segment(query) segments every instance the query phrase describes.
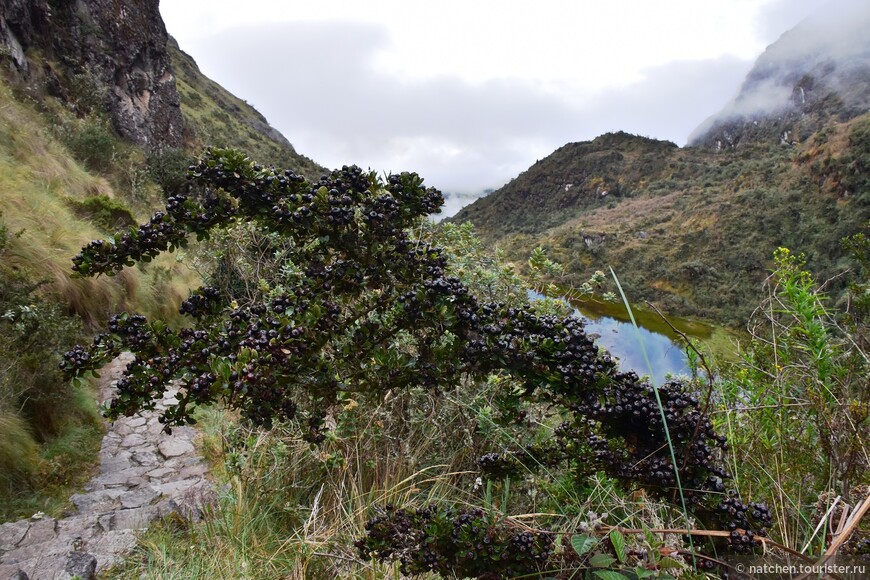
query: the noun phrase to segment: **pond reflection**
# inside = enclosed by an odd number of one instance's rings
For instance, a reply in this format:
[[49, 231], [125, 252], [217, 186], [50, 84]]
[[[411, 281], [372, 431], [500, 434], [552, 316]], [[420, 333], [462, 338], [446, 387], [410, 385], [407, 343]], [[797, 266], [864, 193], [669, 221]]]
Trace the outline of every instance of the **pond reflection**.
[[[639, 340], [646, 351], [655, 384], [662, 384], [668, 374], [674, 375], [689, 372], [686, 353], [677, 339], [679, 335], [656, 313], [645, 311], [634, 311], [638, 327], [636, 332], [624, 305], [615, 303], [567, 301], [574, 307], [574, 315], [586, 320], [586, 332], [595, 338], [595, 343], [609, 352], [618, 362], [621, 371], [633, 370], [639, 375], [650, 375], [650, 370], [644, 360]], [[670, 323], [691, 338], [708, 338], [713, 330], [711, 326], [694, 321], [668, 317]], [[543, 295], [529, 290], [530, 299], [541, 299]]]

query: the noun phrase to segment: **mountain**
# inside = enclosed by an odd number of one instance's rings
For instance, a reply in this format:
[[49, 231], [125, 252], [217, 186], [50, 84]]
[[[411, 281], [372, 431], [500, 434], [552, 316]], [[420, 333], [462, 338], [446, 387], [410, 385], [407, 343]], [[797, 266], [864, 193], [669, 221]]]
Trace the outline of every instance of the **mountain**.
[[701, 124], [689, 137], [689, 144], [713, 148], [734, 147], [745, 141], [766, 141], [772, 143], [799, 143], [830, 123], [846, 121], [870, 110], [870, 36], [866, 33], [870, 24], [870, 5], [835, 2], [786, 33], [759, 57], [736, 97], [724, 109]]
[[270, 125], [262, 115], [246, 102], [232, 94], [217, 83], [202, 74], [193, 58], [182, 51], [175, 40], [170, 37], [167, 48], [180, 99], [181, 110], [186, 130], [186, 146], [196, 152], [208, 145], [238, 148], [262, 163], [291, 169], [314, 180], [327, 170], [312, 160], [298, 153], [286, 137]]
[[0, 0], [0, 57], [5, 65], [6, 80], [24, 96], [34, 99], [44, 107], [47, 99], [62, 103], [79, 117], [106, 113], [117, 136], [151, 153], [181, 147], [195, 153], [206, 145], [239, 147], [263, 163], [291, 167], [304, 174], [321, 173], [322, 167], [297, 153], [289, 141], [252, 107], [203, 75], [192, 58], [183, 52], [169, 35], [160, 16], [158, 0], [77, 0], [73, 2], [52, 2], [48, 0]]
[[[0, 140], [0, 156], [12, 162], [0, 179], [1, 223], [20, 235], [7, 239], [6, 261], [35, 279], [49, 275], [53, 282], [42, 289], [65, 299], [73, 310], [89, 323], [124, 305], [150, 309], [148, 294], [154, 284], [133, 282], [148, 272], [128, 272], [128, 289], [104, 282], [87, 283], [70, 279], [69, 260], [90, 237], [104, 237], [147, 216], [163, 203], [163, 189], [184, 186], [188, 160], [208, 145], [240, 148], [262, 163], [291, 168], [314, 178], [325, 171], [323, 167], [296, 152], [292, 144], [252, 107], [203, 75], [192, 58], [182, 51], [168, 33], [159, 12], [159, 0], [77, 0], [71, 3], [42, 0], [0, 0], [0, 98], [6, 138]], [[164, 295], [170, 313], [186, 289]], [[50, 220], [33, 212], [36, 205], [50, 213]], [[84, 293], [103, 297], [98, 308]], [[175, 263], [166, 267], [174, 271], [181, 267]], [[88, 284], [106, 288], [102, 293]]]
[[[606, 134], [591, 141], [567, 144], [538, 162], [502, 188], [462, 209], [451, 221], [474, 223], [481, 237], [522, 267], [534, 247], [541, 246], [565, 265], [572, 282], [580, 283], [597, 270], [613, 266], [632, 301], [652, 300], [674, 314], [693, 315], [741, 325], [758, 301], [759, 287], [769, 271], [774, 250], [781, 245], [807, 254], [807, 265], [822, 279], [833, 278], [844, 267], [840, 239], [859, 230], [870, 216], [870, 37], [861, 33], [870, 21], [864, 8], [849, 17], [850, 26], [840, 29], [825, 15], [803, 22], [768, 48], [751, 71], [734, 101], [695, 131], [690, 147], [621, 133]], [[835, 278], [827, 287], [835, 293], [842, 288], [843, 278]]]

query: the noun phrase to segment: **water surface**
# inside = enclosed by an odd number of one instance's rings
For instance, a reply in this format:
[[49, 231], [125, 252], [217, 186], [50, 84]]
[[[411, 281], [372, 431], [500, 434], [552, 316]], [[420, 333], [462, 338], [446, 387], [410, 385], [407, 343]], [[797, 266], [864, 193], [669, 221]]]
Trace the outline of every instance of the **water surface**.
[[[666, 376], [689, 373], [686, 353], [679, 340], [679, 335], [658, 313], [632, 309], [639, 327], [635, 330], [624, 304], [594, 301], [568, 301], [574, 308], [574, 315], [586, 320], [586, 333], [597, 337], [595, 343], [609, 352], [623, 371], [633, 370], [639, 375], [652, 376], [656, 385], [666, 381]], [[668, 321], [676, 328], [691, 338], [705, 339], [710, 337], [714, 327], [697, 321], [668, 317]], [[652, 369], [647, 366], [641, 348], [642, 343]], [[541, 294], [530, 292], [532, 299], [541, 298]]]

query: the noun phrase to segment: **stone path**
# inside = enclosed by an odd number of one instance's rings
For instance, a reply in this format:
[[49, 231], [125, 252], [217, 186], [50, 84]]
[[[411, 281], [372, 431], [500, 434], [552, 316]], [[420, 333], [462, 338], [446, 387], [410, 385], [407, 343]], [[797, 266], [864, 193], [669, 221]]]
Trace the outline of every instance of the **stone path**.
[[[211, 494], [211, 484], [205, 477], [208, 468], [193, 446], [197, 431], [188, 427], [173, 428], [171, 437], [161, 432], [162, 426], [157, 420], [160, 410], [175, 403], [176, 390], [169, 390], [155, 410], [120, 419], [110, 425], [100, 451], [100, 473], [87, 484], [84, 493], [74, 495], [71, 500], [78, 512], [65, 518], [38, 517], [0, 525], [0, 580], [64, 580], [76, 577], [88, 580], [117, 562], [135, 546], [137, 533], [155, 519], [176, 511], [186, 517], [198, 517], [200, 507]], [[112, 397], [115, 384], [131, 357], [122, 355], [102, 370], [101, 400]]]

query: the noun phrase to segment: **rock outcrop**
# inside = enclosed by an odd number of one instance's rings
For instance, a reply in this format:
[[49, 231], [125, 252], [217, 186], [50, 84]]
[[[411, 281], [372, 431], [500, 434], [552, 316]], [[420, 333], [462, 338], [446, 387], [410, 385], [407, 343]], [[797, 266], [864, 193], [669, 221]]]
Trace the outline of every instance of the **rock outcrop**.
[[23, 81], [42, 84], [48, 92], [74, 105], [76, 101], [91, 99], [104, 100], [117, 132], [133, 142], [150, 150], [182, 145], [183, 123], [180, 101], [167, 50], [168, 34], [159, 12], [159, 0], [78, 0], [66, 2], [49, 2], [45, 0], [0, 0], [0, 48], [7, 63], [7, 69]]

